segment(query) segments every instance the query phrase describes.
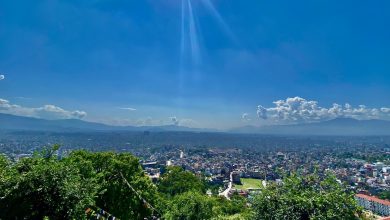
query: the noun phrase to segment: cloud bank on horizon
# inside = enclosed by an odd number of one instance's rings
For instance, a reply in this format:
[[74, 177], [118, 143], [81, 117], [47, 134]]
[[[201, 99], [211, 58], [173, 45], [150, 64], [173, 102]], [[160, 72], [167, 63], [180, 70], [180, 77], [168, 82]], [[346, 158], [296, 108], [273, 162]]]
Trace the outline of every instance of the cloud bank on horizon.
[[[318, 101], [309, 100], [299, 97], [294, 97], [283, 100], [273, 101], [274, 107], [267, 108], [260, 105], [257, 108], [257, 117], [272, 124], [294, 124], [324, 121], [342, 117], [363, 120], [375, 119], [390, 120], [390, 108], [386, 107], [373, 108], [369, 108], [364, 105], [354, 107], [347, 103], [343, 105], [335, 103], [330, 107], [323, 107], [318, 105]], [[0, 113], [10, 114], [19, 116], [32, 117], [46, 119], [82, 119], [88, 114], [84, 111], [76, 110], [72, 111], [53, 105], [49, 104], [39, 107], [27, 107], [11, 103], [10, 101], [0, 98]], [[180, 119], [175, 116], [171, 116], [168, 121], [155, 119], [154, 121], [151, 117], [144, 119], [139, 119], [135, 124], [131, 122], [131, 125], [144, 126], [171, 125], [193, 127], [199, 127], [199, 125], [195, 120], [186, 118]], [[248, 123], [252, 121], [249, 113], [243, 113], [240, 121]]]
[[192, 127], [199, 127], [198, 123], [194, 120], [189, 118], [179, 118], [175, 116], [171, 116], [173, 117], [170, 117], [171, 123], [171, 125], [177, 126]]
[[46, 119], [82, 119], [88, 114], [84, 111], [77, 110], [73, 111], [69, 111], [54, 105], [45, 105], [41, 107], [31, 108], [18, 105], [10, 103], [8, 100], [2, 99], [0, 97], [0, 113], [10, 114], [15, 115], [22, 116], [39, 118]]
[[[66, 110], [60, 107], [53, 105], [49, 104], [39, 107], [28, 107], [15, 104], [12, 103], [8, 100], [0, 98], [0, 113], [9, 114], [19, 116], [47, 119], [51, 120], [58, 119], [84, 119], [87, 115], [86, 111], [76, 110], [72, 111], [70, 110]], [[102, 122], [107, 124], [116, 125], [149, 126], [163, 126], [170, 125], [190, 127], [199, 127], [199, 124], [195, 120], [188, 118], [179, 118], [175, 116], [169, 117], [169, 120], [158, 119], [154, 119], [150, 116], [145, 118], [140, 118], [135, 121], [127, 119], [120, 120], [115, 123], [111, 120], [107, 121], [95, 121], [98, 122]], [[129, 108], [119, 108], [122, 109], [131, 111], [135, 111], [137, 109]]]
[[257, 108], [257, 117], [260, 119], [282, 124], [297, 123], [316, 122], [329, 120], [342, 117], [352, 118], [360, 120], [377, 119], [390, 119], [390, 108], [385, 107], [375, 108], [369, 108], [364, 105], [359, 105], [358, 107], [354, 107], [347, 103], [343, 105], [335, 103], [329, 108], [318, 106], [318, 101], [309, 100], [299, 97], [294, 97], [283, 100], [273, 101], [274, 107], [267, 108], [260, 105]]

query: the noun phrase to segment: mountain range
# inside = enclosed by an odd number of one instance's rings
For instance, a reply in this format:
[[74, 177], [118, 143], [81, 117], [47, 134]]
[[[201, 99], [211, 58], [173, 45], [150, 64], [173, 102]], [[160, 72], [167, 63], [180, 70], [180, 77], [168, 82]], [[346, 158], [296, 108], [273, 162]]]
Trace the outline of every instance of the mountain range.
[[102, 131], [172, 131], [205, 132], [210, 132], [215, 130], [208, 129], [192, 128], [181, 126], [174, 125], [152, 126], [117, 126], [107, 125], [102, 123], [90, 122], [82, 120], [76, 119], [69, 119], [51, 120], [28, 117], [0, 113], [0, 130], [27, 131], [41, 131], [64, 132], [79, 132]]
[[[251, 126], [242, 127], [231, 129], [224, 132], [235, 133], [271, 134], [276, 135], [371, 135], [390, 135], [390, 121], [380, 120], [358, 120], [350, 118], [338, 118], [322, 122], [287, 125]], [[115, 126], [75, 119], [50, 120], [26, 117], [0, 113], [0, 130], [35, 131], [69, 132], [102, 131], [172, 131], [195, 132], [216, 132], [219, 130], [195, 128], [174, 125], [156, 126]]]
[[361, 136], [368, 135], [370, 136], [375, 135], [390, 135], [390, 121], [382, 120], [360, 120], [349, 118], [337, 118], [330, 120], [321, 122], [305, 123], [301, 124], [279, 125], [274, 125], [257, 127], [255, 126], [248, 126], [237, 128], [230, 130], [231, 132], [240, 133], [256, 133], [267, 134], [290, 135], [333, 135], [337, 136], [339, 135], [343, 136], [348, 135], [357, 135]]

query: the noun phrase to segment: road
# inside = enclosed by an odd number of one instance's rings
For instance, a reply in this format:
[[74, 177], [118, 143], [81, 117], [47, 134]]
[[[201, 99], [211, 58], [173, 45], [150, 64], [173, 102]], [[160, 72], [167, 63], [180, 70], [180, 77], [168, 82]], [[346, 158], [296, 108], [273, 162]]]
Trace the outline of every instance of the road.
[[232, 188], [233, 183], [232, 172], [230, 174], [230, 180], [228, 186], [228, 188], [224, 191], [219, 194], [220, 196], [224, 196], [225, 197], [229, 200], [230, 200], [229, 195], [229, 193]]

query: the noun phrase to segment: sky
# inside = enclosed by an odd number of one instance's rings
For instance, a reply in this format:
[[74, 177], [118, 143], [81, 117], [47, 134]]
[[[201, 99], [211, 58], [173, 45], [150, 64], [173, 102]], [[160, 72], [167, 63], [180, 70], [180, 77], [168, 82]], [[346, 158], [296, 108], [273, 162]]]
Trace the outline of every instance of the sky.
[[241, 126], [317, 122], [339, 117], [350, 117], [360, 119], [390, 119], [390, 4], [388, 0], [368, 1], [354, 1], [318, 0], [314, 1], [212, 0], [47, 0], [38, 1], [15, 0], [0, 2], [0, 112], [4, 113], [49, 119], [78, 118], [85, 120], [117, 125], [166, 125], [170, 124], [193, 127], [226, 129]]

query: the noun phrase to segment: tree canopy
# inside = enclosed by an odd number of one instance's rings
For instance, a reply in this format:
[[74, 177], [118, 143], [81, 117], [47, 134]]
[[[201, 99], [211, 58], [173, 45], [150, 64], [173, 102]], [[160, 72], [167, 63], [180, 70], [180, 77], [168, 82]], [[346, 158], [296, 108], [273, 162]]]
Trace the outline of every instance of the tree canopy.
[[9, 163], [7, 167], [1, 174], [1, 180], [0, 195], [1, 193], [0, 206], [3, 212], [0, 212], [0, 218], [5, 219], [25, 218], [32, 219], [42, 219], [46, 216], [50, 216], [53, 219], [59, 219], [70, 218], [83, 215], [85, 207], [94, 205], [94, 199], [98, 192], [98, 185], [96, 179], [91, 178], [87, 179], [83, 178], [77, 165], [66, 161], [59, 161], [52, 156], [46, 157], [38, 154], [31, 158], [25, 158], [14, 164]]
[[189, 191], [182, 194], [175, 196], [168, 204], [169, 208], [165, 213], [164, 218], [168, 220], [178, 220], [176, 219], [185, 220], [190, 220], [211, 219], [213, 216], [213, 200], [202, 194], [198, 192]]
[[[0, 219], [42, 219], [46, 216], [52, 219], [79, 219], [85, 216], [84, 212], [87, 207], [99, 207], [122, 219], [141, 219], [151, 215], [152, 209], [146, 205], [143, 199], [147, 200], [150, 204], [155, 204], [157, 199], [157, 189], [144, 174], [137, 158], [129, 154], [117, 154], [108, 152], [102, 153], [92, 153], [85, 151], [76, 151], [63, 159], [59, 159], [47, 150], [30, 158], [25, 158], [15, 163], [10, 163], [5, 157], [0, 157], [0, 206], [2, 210], [0, 214]], [[133, 189], [129, 188], [125, 180], [131, 185]]]
[[162, 177], [158, 185], [159, 191], [164, 194], [169, 196], [173, 196], [190, 191], [205, 192], [205, 184], [201, 180], [201, 179], [196, 176], [192, 173], [188, 171], [184, 171], [181, 167], [173, 166], [168, 168], [166, 173]]
[[317, 175], [301, 176], [294, 174], [284, 178], [282, 185], [270, 184], [259, 193], [253, 200], [253, 211], [254, 215], [253, 219], [313, 219], [357, 219], [357, 214], [359, 214], [359, 210], [352, 194], [345, 190], [345, 188], [337, 182], [335, 176], [329, 175], [322, 181]]

